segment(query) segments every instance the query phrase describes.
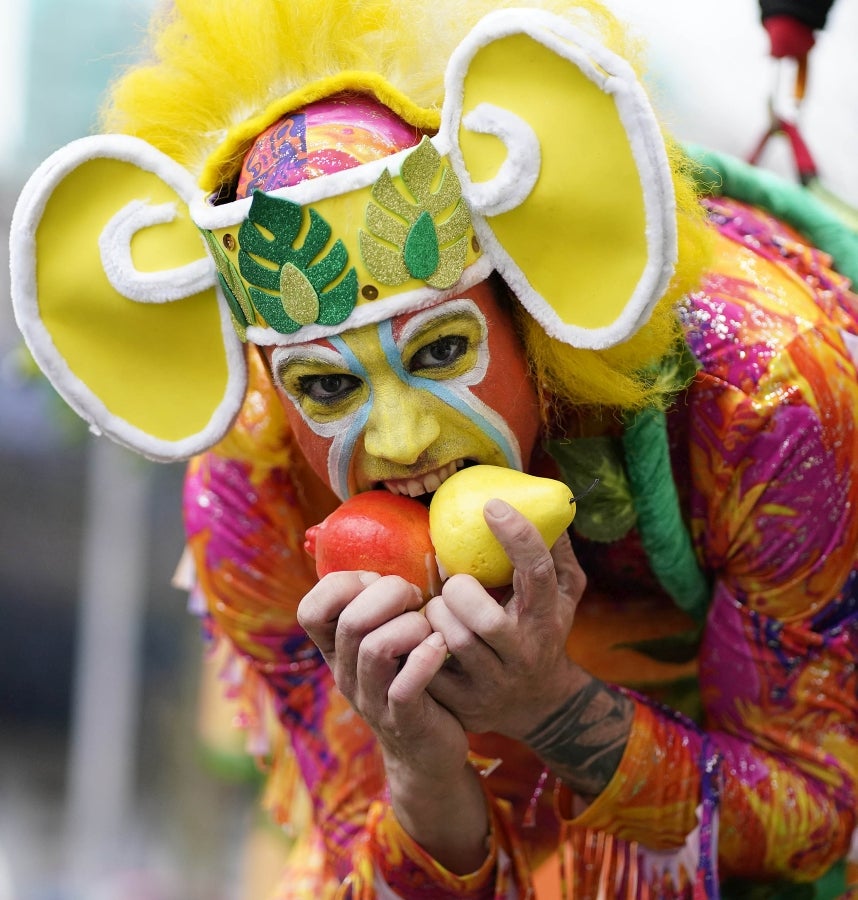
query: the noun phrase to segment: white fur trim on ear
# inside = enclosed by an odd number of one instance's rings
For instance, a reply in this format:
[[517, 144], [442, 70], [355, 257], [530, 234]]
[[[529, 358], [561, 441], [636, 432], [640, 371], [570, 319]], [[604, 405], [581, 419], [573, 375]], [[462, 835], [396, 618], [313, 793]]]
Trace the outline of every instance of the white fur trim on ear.
[[463, 119], [463, 126], [474, 132], [494, 135], [503, 142], [507, 150], [507, 156], [495, 177], [491, 181], [474, 184], [463, 165], [460, 169], [459, 176], [464, 196], [472, 211], [485, 215], [497, 215], [516, 208], [530, 195], [539, 177], [541, 154], [539, 139], [528, 123], [510, 111], [489, 103], [481, 103]]
[[174, 269], [155, 272], [142, 272], [135, 267], [131, 251], [131, 242], [137, 232], [154, 225], [169, 223], [175, 219], [177, 208], [175, 202], [152, 206], [140, 199], [128, 204], [107, 223], [99, 239], [99, 247], [105, 275], [116, 291], [129, 299], [146, 303], [160, 303], [179, 300], [214, 286], [217, 281], [217, 272], [213, 261], [201, 246], [203, 254], [199, 260]]
[[[481, 49], [503, 38], [523, 33], [574, 65], [603, 92], [612, 97], [629, 141], [642, 186], [646, 216], [647, 263], [633, 293], [620, 316], [608, 326], [590, 329], [563, 322], [548, 301], [534, 289], [524, 272], [497, 239], [487, 218], [495, 212], [474, 210], [473, 225], [484, 251], [526, 308], [551, 336], [579, 348], [600, 349], [620, 343], [630, 337], [647, 319], [669, 284], [677, 257], [674, 185], [662, 134], [651, 105], [631, 66], [585, 31], [562, 18], [543, 10], [503, 9], [487, 14], [455, 49], [448, 64], [445, 79], [445, 98], [437, 143], [447, 149], [452, 166], [462, 183], [471, 183], [458, 139], [460, 123], [470, 130], [470, 117], [462, 118], [466, 75], [473, 58]], [[529, 171], [538, 170], [539, 164], [535, 159]]]
[[[188, 458], [212, 446], [225, 434], [241, 405], [246, 387], [246, 369], [243, 346], [235, 332], [227, 304], [215, 282], [218, 301], [218, 313], [228, 374], [224, 395], [205, 426], [198, 432], [176, 440], [160, 439], [144, 431], [110, 411], [99, 397], [76, 375], [56, 346], [41, 317], [37, 271], [37, 232], [48, 204], [55, 190], [74, 170], [89, 161], [107, 158], [130, 163], [159, 177], [186, 202], [196, 189], [192, 176], [171, 159], [140, 139], [122, 135], [96, 135], [77, 140], [55, 152], [37, 168], [25, 185], [14, 210], [10, 232], [10, 258], [11, 292], [15, 319], [35, 360], [61, 396], [88, 423], [93, 433], [107, 435], [117, 442], [152, 459], [169, 462]], [[185, 281], [185, 291], [176, 291], [177, 296], [162, 299], [182, 299], [198, 290], [192, 277]], [[207, 267], [211, 265], [201, 239], [201, 261]], [[117, 374], [121, 371], [122, 360], [117, 358]]]

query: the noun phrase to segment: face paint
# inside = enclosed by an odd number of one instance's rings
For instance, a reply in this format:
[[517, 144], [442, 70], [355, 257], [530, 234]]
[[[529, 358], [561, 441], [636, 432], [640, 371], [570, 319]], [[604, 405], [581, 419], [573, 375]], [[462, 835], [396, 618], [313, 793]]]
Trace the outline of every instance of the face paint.
[[527, 363], [507, 314], [499, 308], [491, 287], [485, 282], [469, 291], [469, 297], [445, 301], [430, 308], [330, 338], [268, 351], [276, 382], [289, 401], [285, 405], [299, 443], [310, 463], [341, 498], [384, 483], [389, 489], [413, 495], [429, 492], [467, 461], [521, 468], [528, 462], [539, 428], [538, 404], [527, 373]]

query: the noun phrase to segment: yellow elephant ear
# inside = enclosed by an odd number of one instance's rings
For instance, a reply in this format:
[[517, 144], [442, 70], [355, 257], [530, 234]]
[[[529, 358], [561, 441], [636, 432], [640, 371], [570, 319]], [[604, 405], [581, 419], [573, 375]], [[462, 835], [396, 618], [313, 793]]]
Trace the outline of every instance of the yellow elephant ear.
[[218, 288], [216, 269], [188, 212], [188, 202], [197, 190], [190, 175], [173, 161], [139, 139], [118, 135], [100, 135], [76, 141], [54, 154], [34, 173], [23, 190], [13, 217], [10, 250], [13, 300], [17, 322], [34, 357], [60, 394], [92, 428], [149, 457], [166, 461], [186, 458], [216, 443], [230, 426], [245, 393], [246, 369], [242, 347]]
[[474, 226], [483, 248], [523, 304], [551, 336], [580, 348], [605, 348], [629, 338], [643, 323], [669, 283], [676, 257], [675, 204], [671, 174], [660, 128], [630, 65], [589, 35], [562, 19], [542, 11], [510, 9], [486, 15], [458, 47], [448, 66], [440, 138], [449, 143], [449, 154], [473, 214]]

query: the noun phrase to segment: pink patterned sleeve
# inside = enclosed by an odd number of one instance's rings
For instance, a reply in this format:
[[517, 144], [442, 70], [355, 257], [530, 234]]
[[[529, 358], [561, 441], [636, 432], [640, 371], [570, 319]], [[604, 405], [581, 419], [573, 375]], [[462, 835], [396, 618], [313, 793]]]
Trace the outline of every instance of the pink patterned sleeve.
[[691, 427], [692, 527], [702, 560], [714, 577], [713, 595], [700, 652], [700, 684], [706, 716], [705, 730], [639, 698], [632, 736], [619, 769], [606, 791], [573, 822], [638, 842], [652, 852], [678, 852], [692, 842], [699, 858], [708, 842], [717, 849], [721, 876], [816, 878], [847, 853], [854, 838], [858, 805], [858, 565], [858, 381], [855, 356], [858, 306], [843, 279], [830, 272], [822, 255], [801, 245], [795, 237], [747, 210], [730, 208], [720, 222], [724, 233], [717, 268], [686, 311], [687, 338], [702, 367], [688, 398]]

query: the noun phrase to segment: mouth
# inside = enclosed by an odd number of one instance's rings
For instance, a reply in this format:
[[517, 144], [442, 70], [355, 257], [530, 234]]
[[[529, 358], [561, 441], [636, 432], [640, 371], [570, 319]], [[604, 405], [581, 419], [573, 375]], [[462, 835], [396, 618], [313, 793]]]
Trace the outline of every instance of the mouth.
[[428, 505], [434, 493], [444, 481], [461, 469], [476, 464], [476, 460], [461, 458], [450, 462], [435, 470], [419, 475], [414, 475], [408, 478], [384, 480], [377, 485], [378, 488], [383, 488], [393, 493], [410, 497]]

